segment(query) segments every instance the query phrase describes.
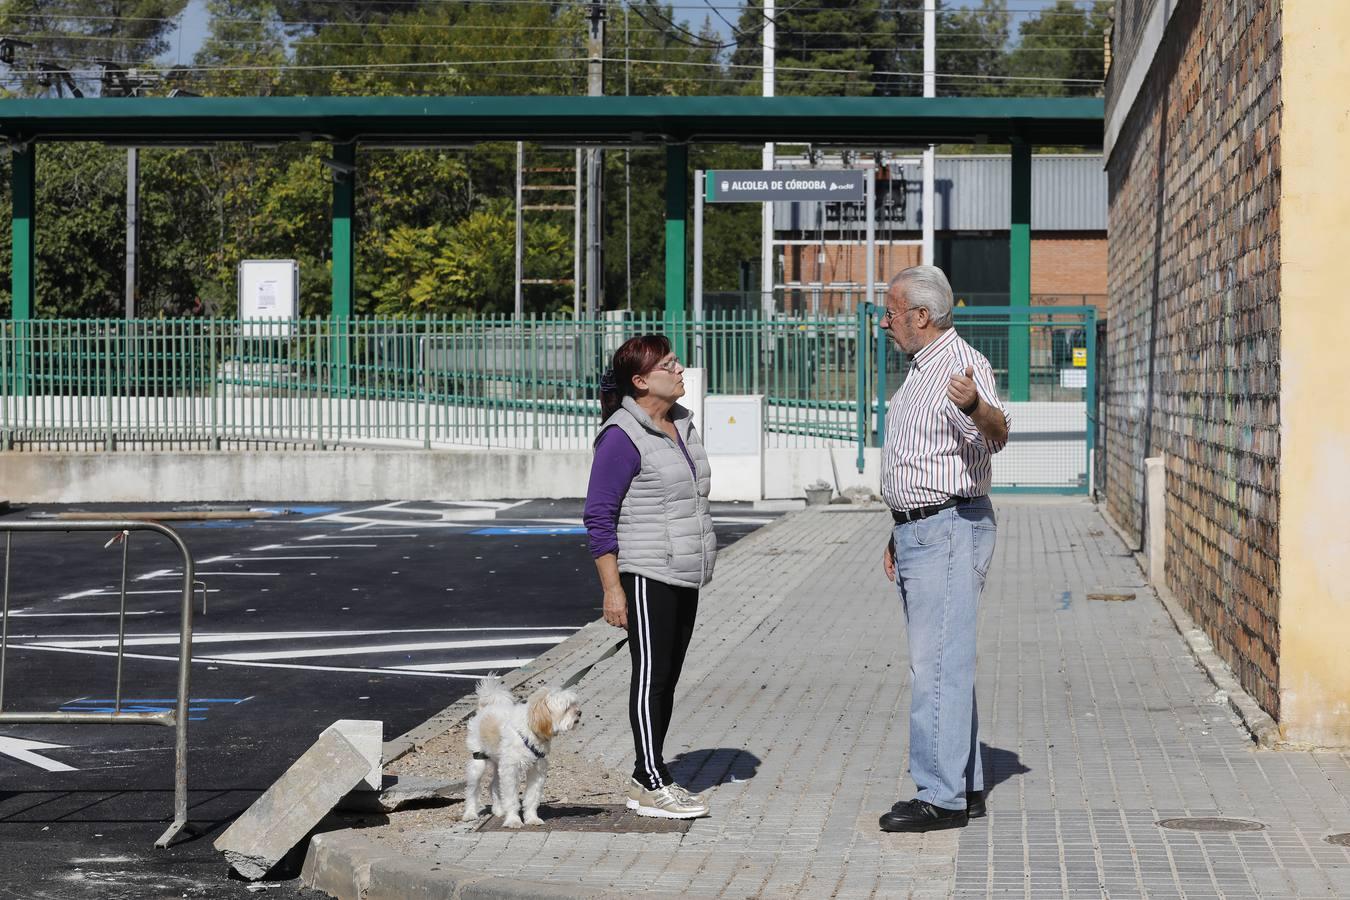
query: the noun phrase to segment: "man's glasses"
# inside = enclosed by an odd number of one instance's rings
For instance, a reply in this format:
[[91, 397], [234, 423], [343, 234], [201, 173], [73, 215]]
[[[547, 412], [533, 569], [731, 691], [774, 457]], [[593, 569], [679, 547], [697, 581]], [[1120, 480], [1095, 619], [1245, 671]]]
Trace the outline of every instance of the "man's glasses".
[[881, 318], [884, 321], [892, 321], [904, 315], [925, 308], [919, 307], [907, 307], [903, 310], [898, 312], [886, 307]]

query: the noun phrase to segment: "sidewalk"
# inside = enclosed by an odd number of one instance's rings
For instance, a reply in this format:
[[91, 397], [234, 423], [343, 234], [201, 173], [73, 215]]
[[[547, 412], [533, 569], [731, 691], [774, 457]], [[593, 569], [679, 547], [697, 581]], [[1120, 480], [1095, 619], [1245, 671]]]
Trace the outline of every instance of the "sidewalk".
[[[1350, 757], [1343, 753], [1259, 751], [1195, 660], [1118, 537], [1086, 500], [998, 499], [999, 543], [980, 613], [979, 697], [990, 815], [958, 831], [891, 836], [878, 831], [876, 817], [914, 789], [905, 774], [909, 678], [899, 604], [878, 563], [889, 520], [884, 511], [842, 506], [790, 515], [727, 550], [704, 599], [666, 750], [677, 778], [709, 791], [714, 816], [694, 823], [686, 833], [619, 834], [590, 831], [477, 831], [458, 821], [459, 806], [390, 816], [389, 824], [314, 837], [305, 869], [305, 883], [342, 898], [613, 896], [784, 897], [1350, 897], [1350, 850], [1323, 839], [1350, 830]], [[579, 685], [586, 704], [585, 725], [556, 743], [616, 787], [632, 764], [626, 709], [628, 662], [625, 652], [597, 666]], [[516, 680], [564, 676], [614, 642], [617, 633], [597, 622]], [[1155, 823], [1171, 816], [1238, 817], [1264, 823], [1264, 830], [1232, 833], [1166, 830]], [[453, 716], [432, 722], [416, 742], [427, 745], [391, 768], [414, 772]], [[587, 803], [623, 803], [615, 788]], [[1095, 592], [1135, 599], [1088, 599]]]

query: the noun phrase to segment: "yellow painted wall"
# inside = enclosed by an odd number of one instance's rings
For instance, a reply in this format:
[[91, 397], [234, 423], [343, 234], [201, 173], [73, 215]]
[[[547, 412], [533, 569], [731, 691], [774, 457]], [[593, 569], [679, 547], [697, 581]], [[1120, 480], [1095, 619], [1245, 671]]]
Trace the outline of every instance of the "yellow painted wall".
[[1281, 321], [1280, 622], [1280, 723], [1285, 739], [1300, 744], [1350, 747], [1350, 396], [1350, 269], [1343, 249], [1350, 230], [1350, 6], [1345, 0], [1284, 0], [1283, 9], [1280, 240]]

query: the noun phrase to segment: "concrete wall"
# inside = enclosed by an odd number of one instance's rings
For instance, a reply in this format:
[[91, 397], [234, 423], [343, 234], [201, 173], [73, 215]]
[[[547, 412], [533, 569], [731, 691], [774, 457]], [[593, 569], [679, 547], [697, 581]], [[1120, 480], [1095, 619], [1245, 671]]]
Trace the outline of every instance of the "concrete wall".
[[[1131, 44], [1143, 57], [1114, 59], [1107, 97], [1122, 98], [1107, 110], [1107, 120], [1120, 126], [1109, 156], [1109, 307], [1102, 392], [1101, 486], [1112, 517], [1138, 539], [1144, 526], [1144, 457], [1167, 459], [1166, 585], [1208, 635], [1247, 691], [1275, 718], [1281, 718], [1281, 589], [1288, 572], [1281, 560], [1279, 490], [1292, 480], [1280, 470], [1281, 426], [1281, 327], [1290, 305], [1281, 301], [1281, 254], [1294, 244], [1279, 229], [1296, 217], [1281, 209], [1281, 63], [1281, 5], [1279, 0], [1196, 0], [1175, 6], [1160, 41]], [[1310, 309], [1327, 336], [1338, 333], [1324, 313], [1343, 290], [1336, 288]], [[1335, 166], [1307, 172], [1323, 191], [1335, 182]], [[1340, 3], [1301, 3], [1309, 15], [1325, 17]], [[1136, 92], [1118, 90], [1118, 80], [1147, 71]], [[1326, 72], [1327, 57], [1316, 57], [1328, 91], [1345, 89]], [[1326, 357], [1298, 350], [1298, 357], [1320, 365]], [[1345, 203], [1343, 192], [1328, 191], [1327, 201]]]
[[[467, 500], [584, 497], [591, 463], [591, 451], [521, 451], [484, 449], [431, 451], [416, 450], [229, 452], [60, 453], [0, 453], [0, 498], [22, 503], [175, 502], [276, 500], [294, 502], [322, 502], [394, 499]], [[867, 468], [862, 475], [856, 471], [856, 448], [767, 450], [764, 459], [764, 496], [768, 498], [801, 498], [806, 484], [819, 479], [836, 484], [829, 456], [834, 453], [840, 489], [861, 486], [877, 493], [879, 449], [866, 450]], [[718, 483], [736, 480], [735, 463], [712, 456], [714, 499], [724, 495], [750, 499], [743, 491], [718, 492]]]
[[458, 500], [580, 497], [585, 494], [591, 458], [590, 451], [536, 451], [480, 450], [448, 451], [375, 450], [362, 452], [308, 452], [0, 453], [0, 496], [16, 502], [38, 503], [247, 501], [260, 500], [327, 502], [396, 499]]
[[1337, 516], [1350, 507], [1350, 406], [1343, 394], [1350, 381], [1350, 357], [1344, 345], [1350, 330], [1350, 308], [1345, 299], [1344, 237], [1350, 230], [1350, 90], [1350, 4], [1291, 2], [1284, 4], [1283, 118], [1280, 135], [1283, 169], [1281, 189], [1280, 280], [1281, 439], [1279, 532], [1280, 724], [1284, 738], [1293, 742], [1327, 746], [1350, 746], [1350, 533]]

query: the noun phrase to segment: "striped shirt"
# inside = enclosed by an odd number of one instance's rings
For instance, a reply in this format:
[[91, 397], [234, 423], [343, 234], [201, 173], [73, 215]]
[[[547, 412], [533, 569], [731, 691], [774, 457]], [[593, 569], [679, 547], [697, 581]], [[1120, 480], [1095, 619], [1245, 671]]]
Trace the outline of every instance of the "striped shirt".
[[1012, 418], [998, 396], [994, 375], [988, 360], [950, 328], [914, 356], [903, 384], [891, 399], [887, 414], [882, 474], [882, 497], [893, 510], [904, 511], [945, 502], [952, 497], [977, 497], [988, 493], [991, 483], [991, 457], [1007, 443], [986, 441], [971, 418], [962, 413], [946, 395], [950, 377], [972, 367], [974, 383], [983, 403], [1001, 410], [1010, 428]]

